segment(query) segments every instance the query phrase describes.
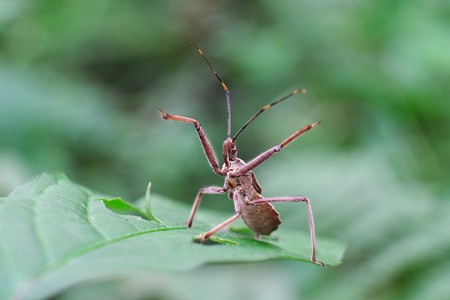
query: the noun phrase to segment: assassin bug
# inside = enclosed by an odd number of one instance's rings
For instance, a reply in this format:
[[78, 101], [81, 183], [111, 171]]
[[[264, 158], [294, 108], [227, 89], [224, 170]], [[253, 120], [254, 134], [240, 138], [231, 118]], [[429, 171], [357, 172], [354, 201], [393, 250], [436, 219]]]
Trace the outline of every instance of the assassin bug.
[[223, 144], [223, 165], [220, 169], [217, 157], [200, 123], [195, 119], [166, 113], [159, 110], [161, 117], [165, 120], [169, 120], [190, 123], [194, 125], [208, 161], [214, 172], [221, 176], [225, 176], [225, 181], [223, 187], [213, 186], [201, 188], [197, 194], [186, 226], [191, 227], [203, 194], [222, 194], [228, 192], [228, 196], [234, 202], [235, 214], [228, 219], [201, 235], [200, 241], [202, 242], [237, 219], [241, 217], [248, 227], [255, 232], [258, 239], [260, 235], [269, 235], [276, 230], [281, 222], [278, 213], [270, 203], [277, 202], [306, 202], [310, 226], [312, 250], [311, 261], [321, 266], [325, 265], [316, 259], [316, 248], [315, 227], [310, 200], [302, 196], [264, 198], [261, 194], [262, 190], [252, 170], [285, 147], [301, 135], [315, 126], [320, 124], [320, 122], [309, 124], [298, 130], [279, 144], [265, 151], [247, 163], [237, 157], [236, 140], [240, 133], [262, 113], [273, 106], [298, 93], [305, 93], [306, 89], [294, 90], [289, 94], [263, 107], [238, 130], [231, 139], [231, 121], [230, 92], [227, 86], [215, 70], [200, 48], [190, 42], [212, 71], [226, 93], [227, 111], [227, 136]]

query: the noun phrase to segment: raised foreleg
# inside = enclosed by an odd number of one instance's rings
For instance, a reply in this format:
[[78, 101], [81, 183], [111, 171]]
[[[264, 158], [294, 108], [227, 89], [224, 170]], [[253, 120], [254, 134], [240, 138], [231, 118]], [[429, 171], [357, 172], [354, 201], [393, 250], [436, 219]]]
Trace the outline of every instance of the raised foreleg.
[[297, 131], [282, 142], [282, 143], [271, 148], [262, 153], [248, 163], [240, 169], [236, 170], [234, 175], [238, 176], [246, 173], [252, 170], [259, 165], [265, 161], [273, 155], [278, 152], [302, 134], [316, 126], [320, 124], [320, 122], [315, 122], [317, 123], [309, 124]]
[[218, 160], [215, 154], [211, 144], [204, 131], [203, 128], [197, 120], [191, 118], [175, 115], [168, 114], [163, 112], [159, 110], [161, 117], [165, 120], [170, 120], [182, 122], [189, 123], [193, 124], [196, 130], [204, 151], [209, 163], [213, 170], [216, 174], [224, 176], [227, 171], [219, 168]]

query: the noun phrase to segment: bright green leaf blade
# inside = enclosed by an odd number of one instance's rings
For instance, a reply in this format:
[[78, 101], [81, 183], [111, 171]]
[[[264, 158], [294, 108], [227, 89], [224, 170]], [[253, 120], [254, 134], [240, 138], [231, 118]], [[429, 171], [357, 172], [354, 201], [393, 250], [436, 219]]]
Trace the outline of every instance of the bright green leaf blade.
[[156, 221], [160, 223], [154, 216], [136, 207], [120, 198], [115, 198], [113, 199], [101, 199], [107, 208], [114, 212], [115, 213], [123, 215], [132, 215], [136, 216], [141, 217], [150, 221]]
[[151, 206], [151, 192], [150, 194], [151, 186], [151, 182], [149, 182], [146, 190], [144, 204], [144, 208], [145, 212], [148, 217], [149, 220], [152, 220], [157, 222], [162, 223], [159, 219], [154, 216]]
[[[192, 237], [210, 228], [211, 224], [219, 222], [227, 216], [215, 213], [199, 213], [194, 229], [187, 229], [182, 225], [189, 209], [173, 201], [152, 196], [154, 210], [158, 216], [168, 216], [166, 223], [174, 226], [165, 226], [155, 221], [149, 221], [137, 216], [117, 214], [106, 207], [100, 196], [70, 181], [63, 175], [42, 175], [5, 198], [0, 199], [0, 277], [1, 286], [0, 299], [8, 299], [13, 297], [34, 298], [47, 298], [67, 287], [82, 281], [139, 272], [169, 271], [186, 270], [207, 263], [242, 262], [251, 262], [272, 259], [288, 259], [309, 261], [310, 245], [308, 235], [297, 232], [278, 231], [279, 240], [267, 239], [258, 242], [248, 236], [233, 232], [222, 232], [216, 235], [223, 243], [212, 245], [199, 244], [192, 241]], [[318, 239], [318, 258], [328, 265], [338, 265], [343, 252], [343, 246]], [[121, 209], [133, 207], [116, 198], [112, 203]], [[140, 211], [134, 207], [133, 212]]]
[[64, 175], [41, 175], [31, 182], [18, 189], [0, 203], [0, 266], [0, 277], [2, 288], [0, 288], [0, 299], [7, 299], [34, 281], [38, 281], [42, 274], [80, 257], [101, 247], [136, 234], [158, 229], [165, 229], [165, 227], [155, 222], [148, 222], [139, 217], [118, 215], [105, 208], [103, 202], [98, 200], [99, 196], [69, 181]]

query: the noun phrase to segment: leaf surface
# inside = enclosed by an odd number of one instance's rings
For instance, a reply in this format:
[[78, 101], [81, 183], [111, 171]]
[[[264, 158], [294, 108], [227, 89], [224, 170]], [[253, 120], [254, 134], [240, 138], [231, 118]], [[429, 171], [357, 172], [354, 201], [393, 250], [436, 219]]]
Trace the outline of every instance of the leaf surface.
[[[191, 230], [183, 226], [190, 209], [182, 204], [157, 196], [152, 196], [152, 207], [157, 219], [150, 210], [148, 200], [145, 205], [146, 209], [142, 210], [118, 198], [107, 200], [104, 196], [72, 182], [61, 174], [44, 174], [16, 190], [6, 198], [0, 198], [0, 295], [0, 299], [21, 298], [27, 299], [49, 297], [65, 288], [83, 281], [142, 272], [171, 271], [183, 271], [208, 263], [229, 263], [262, 261], [272, 259], [289, 259], [308, 262], [311, 250], [309, 234], [290, 230], [279, 230], [274, 236], [258, 241], [253, 239], [246, 230], [239, 227], [218, 233], [213, 239], [214, 243], [202, 244], [193, 242], [193, 236], [204, 232], [229, 216], [206, 210], [200, 211]], [[326, 264], [332, 266], [339, 264], [344, 250], [343, 244], [318, 239], [318, 258]]]

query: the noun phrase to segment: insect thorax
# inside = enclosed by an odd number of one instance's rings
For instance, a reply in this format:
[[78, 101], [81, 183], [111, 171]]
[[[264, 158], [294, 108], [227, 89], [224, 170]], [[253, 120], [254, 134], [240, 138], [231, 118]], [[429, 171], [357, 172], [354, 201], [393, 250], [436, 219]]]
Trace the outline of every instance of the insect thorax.
[[253, 173], [254, 172], [249, 172], [242, 174], [238, 176], [232, 176], [232, 174], [237, 170], [245, 166], [247, 164], [241, 159], [237, 158], [234, 160], [229, 162], [228, 172], [225, 181], [225, 185], [233, 192], [243, 193], [247, 194], [251, 198], [256, 197], [260, 197], [261, 189]]
[[233, 172], [238, 169], [241, 168], [247, 164], [241, 159], [237, 158], [234, 160], [229, 162], [228, 173]]

